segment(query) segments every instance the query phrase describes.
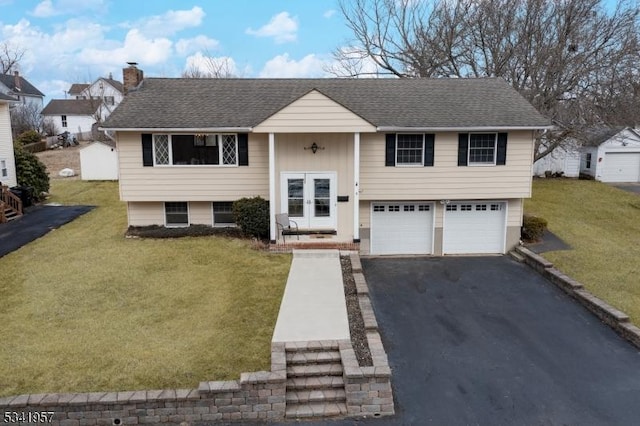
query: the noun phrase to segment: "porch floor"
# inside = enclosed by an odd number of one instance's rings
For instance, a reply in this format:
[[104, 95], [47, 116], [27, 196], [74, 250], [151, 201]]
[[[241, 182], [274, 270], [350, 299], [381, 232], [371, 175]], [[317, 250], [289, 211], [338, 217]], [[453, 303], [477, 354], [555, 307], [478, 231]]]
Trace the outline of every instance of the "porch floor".
[[292, 263], [277, 320], [272, 341], [281, 342], [340, 340], [350, 339], [349, 329], [340, 260], [338, 250], [294, 250]]

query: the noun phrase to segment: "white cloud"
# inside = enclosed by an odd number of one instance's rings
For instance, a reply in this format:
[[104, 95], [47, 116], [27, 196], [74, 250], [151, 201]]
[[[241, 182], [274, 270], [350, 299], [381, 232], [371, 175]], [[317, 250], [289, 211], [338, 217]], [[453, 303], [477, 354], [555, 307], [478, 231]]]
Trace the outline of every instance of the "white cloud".
[[57, 0], [54, 4], [53, 0], [43, 0], [35, 7], [31, 14], [36, 17], [43, 18], [66, 14], [76, 14], [84, 12], [86, 10], [91, 10], [106, 9], [105, 0]]
[[54, 10], [53, 4], [51, 0], [44, 0], [36, 6], [32, 13], [34, 16], [43, 18], [53, 16], [58, 14], [61, 12]]
[[128, 61], [135, 61], [147, 65], [156, 65], [168, 60], [173, 50], [171, 41], [166, 38], [148, 38], [136, 29], [132, 29], [127, 34], [123, 43], [116, 47], [106, 49], [98, 47], [84, 48], [77, 57], [87, 64], [96, 65], [107, 65], [120, 66]]
[[323, 17], [327, 18], [327, 19], [332, 17], [336, 12], [336, 10], [332, 9], [331, 9], [324, 12]]
[[254, 35], [260, 37], [273, 37], [276, 43], [282, 43], [295, 41], [297, 37], [298, 24], [296, 17], [291, 17], [288, 12], [281, 12], [271, 18], [269, 22], [257, 30], [250, 28], [246, 30], [246, 34]]
[[206, 51], [217, 48], [219, 45], [219, 41], [215, 39], [209, 38], [203, 35], [199, 35], [195, 37], [187, 39], [181, 39], [176, 42], [176, 52], [180, 55], [187, 55], [195, 52], [202, 51]]
[[327, 77], [327, 74], [324, 69], [327, 62], [314, 54], [310, 54], [298, 61], [289, 58], [289, 56], [286, 52], [285, 54], [276, 56], [268, 61], [260, 72], [258, 77], [267, 78], [294, 78], [317, 77]]
[[132, 23], [127, 23], [123, 24], [126, 28], [135, 29], [149, 37], [169, 36], [187, 28], [198, 27], [202, 23], [205, 13], [201, 7], [195, 6], [189, 10], [170, 10], [161, 15], [156, 15], [144, 18]]

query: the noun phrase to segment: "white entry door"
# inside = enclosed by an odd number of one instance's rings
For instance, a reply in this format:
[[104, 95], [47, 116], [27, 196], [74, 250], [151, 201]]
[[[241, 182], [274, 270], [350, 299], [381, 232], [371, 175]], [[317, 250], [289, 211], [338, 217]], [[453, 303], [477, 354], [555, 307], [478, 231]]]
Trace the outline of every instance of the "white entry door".
[[335, 229], [337, 199], [336, 194], [336, 174], [332, 172], [325, 172], [321, 173], [281, 173], [281, 211], [288, 214], [290, 219], [296, 222], [300, 228], [315, 229]]

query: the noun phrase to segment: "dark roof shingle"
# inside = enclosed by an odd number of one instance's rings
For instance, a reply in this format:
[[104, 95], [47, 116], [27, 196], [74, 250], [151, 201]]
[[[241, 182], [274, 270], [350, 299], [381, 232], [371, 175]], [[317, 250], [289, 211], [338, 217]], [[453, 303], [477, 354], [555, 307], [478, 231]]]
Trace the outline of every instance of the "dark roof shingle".
[[99, 107], [101, 103], [97, 100], [75, 99], [62, 99], [64, 100], [55, 99], [50, 101], [40, 114], [45, 115], [93, 115]]
[[84, 83], [73, 83], [69, 89], [67, 93], [73, 96], [78, 95], [83, 91], [91, 85]]
[[139, 89], [129, 93], [104, 124], [104, 128], [201, 128], [224, 127], [254, 127], [287, 105], [314, 89], [344, 106], [377, 127], [453, 128], [472, 127], [547, 127], [550, 123], [535, 110], [536, 109], [501, 78], [470, 79], [185, 79], [151, 78], [145, 80]]
[[16, 76], [9, 74], [0, 74], [0, 82], [10, 89], [13, 92], [17, 94], [19, 93], [22, 94], [36, 96], [40, 96], [44, 97], [44, 94], [41, 92], [34, 86], [21, 76], [18, 77], [20, 82], [20, 89], [18, 90], [16, 86], [15, 81]]

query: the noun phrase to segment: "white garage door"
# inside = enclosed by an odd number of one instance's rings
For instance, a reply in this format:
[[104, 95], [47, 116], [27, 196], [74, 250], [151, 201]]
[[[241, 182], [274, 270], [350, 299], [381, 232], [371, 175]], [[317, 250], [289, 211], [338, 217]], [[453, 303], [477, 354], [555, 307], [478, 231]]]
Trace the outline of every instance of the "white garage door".
[[640, 179], [640, 153], [607, 153], [604, 158], [604, 169], [602, 175], [602, 182], [638, 182]]
[[452, 202], [445, 207], [443, 238], [443, 254], [471, 254], [504, 253], [506, 227], [505, 223], [506, 203], [502, 202]]
[[433, 250], [433, 214], [434, 206], [430, 203], [373, 203], [371, 223], [371, 254], [431, 254]]

